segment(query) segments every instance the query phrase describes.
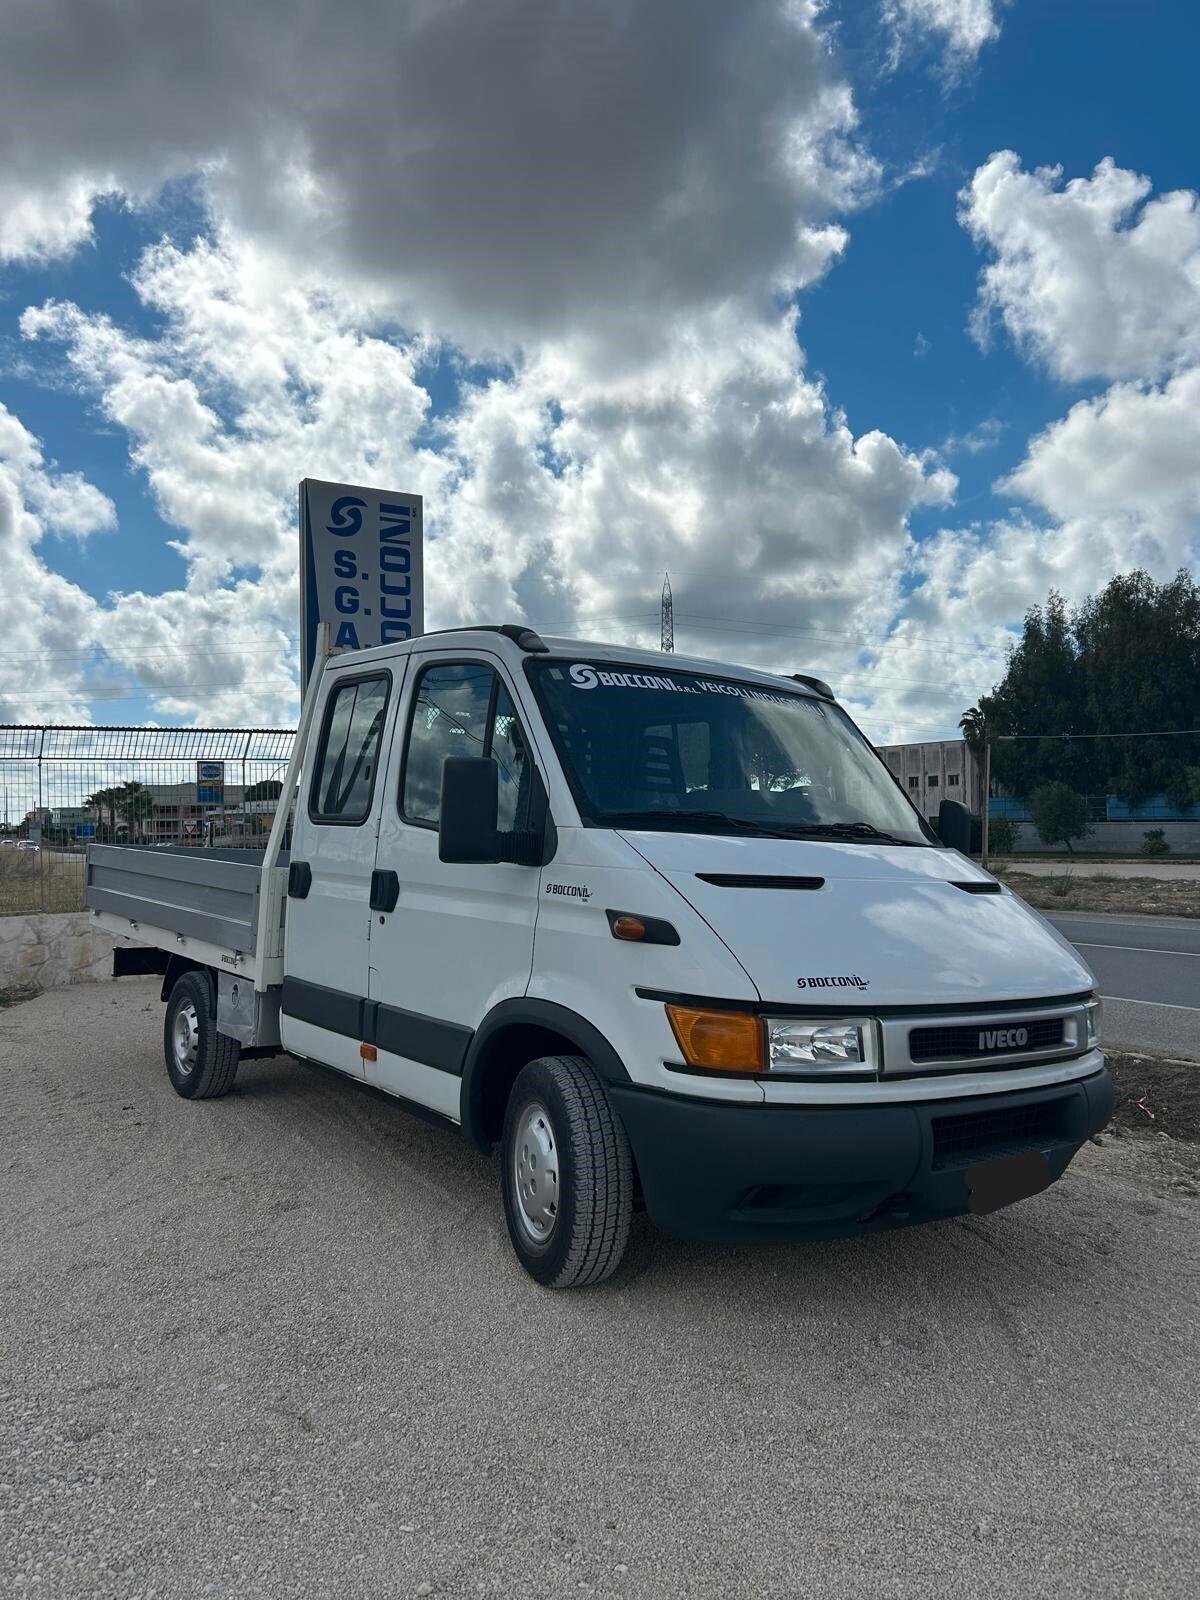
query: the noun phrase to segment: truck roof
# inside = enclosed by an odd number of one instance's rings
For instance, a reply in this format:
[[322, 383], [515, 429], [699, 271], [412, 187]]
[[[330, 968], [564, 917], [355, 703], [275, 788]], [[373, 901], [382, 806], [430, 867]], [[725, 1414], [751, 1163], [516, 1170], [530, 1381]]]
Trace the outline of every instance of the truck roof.
[[[409, 641], [348, 652], [356, 660], [369, 661], [430, 648], [443, 649], [459, 646], [485, 649], [519, 661], [527, 656], [581, 658], [639, 665], [660, 671], [695, 671], [727, 676], [733, 675], [778, 689], [785, 682], [796, 692], [821, 695], [807, 675], [779, 674], [720, 660], [659, 651], [616, 643], [538, 634], [520, 624], [501, 631], [497, 624], [483, 624], [422, 634]], [[532, 651], [515, 637], [524, 631], [546, 648]]]

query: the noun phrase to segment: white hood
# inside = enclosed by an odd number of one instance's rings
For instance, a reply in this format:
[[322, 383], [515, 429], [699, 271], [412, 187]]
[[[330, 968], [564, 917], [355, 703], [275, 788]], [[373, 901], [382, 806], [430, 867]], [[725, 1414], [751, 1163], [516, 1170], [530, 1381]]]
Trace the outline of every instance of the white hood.
[[[1075, 951], [1053, 928], [1010, 891], [971, 894], [955, 884], [992, 884], [990, 875], [954, 850], [877, 844], [725, 837], [670, 832], [621, 830], [627, 841], [704, 917], [744, 967], [765, 1002], [793, 1005], [933, 1005], [1042, 999], [1085, 992], [1093, 987], [1093, 976]], [[823, 879], [820, 888], [729, 886], [705, 882], [698, 874]]]

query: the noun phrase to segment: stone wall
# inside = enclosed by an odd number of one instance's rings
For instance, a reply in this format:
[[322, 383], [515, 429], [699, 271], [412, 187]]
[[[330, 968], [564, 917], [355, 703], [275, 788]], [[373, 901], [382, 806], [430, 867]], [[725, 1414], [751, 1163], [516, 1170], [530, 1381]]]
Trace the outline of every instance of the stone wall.
[[87, 911], [63, 913], [33, 913], [0, 917], [0, 994], [22, 994], [79, 983], [99, 981], [111, 977], [113, 945], [134, 943], [91, 926]]

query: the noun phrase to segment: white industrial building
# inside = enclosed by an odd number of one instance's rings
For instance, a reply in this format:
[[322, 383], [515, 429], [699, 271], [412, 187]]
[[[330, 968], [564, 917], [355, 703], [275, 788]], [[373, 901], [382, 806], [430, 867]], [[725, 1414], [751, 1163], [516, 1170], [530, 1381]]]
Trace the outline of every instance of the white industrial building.
[[918, 809], [935, 824], [942, 799], [958, 800], [976, 815], [980, 814], [982, 806], [982, 777], [979, 764], [963, 739], [876, 747], [878, 751]]

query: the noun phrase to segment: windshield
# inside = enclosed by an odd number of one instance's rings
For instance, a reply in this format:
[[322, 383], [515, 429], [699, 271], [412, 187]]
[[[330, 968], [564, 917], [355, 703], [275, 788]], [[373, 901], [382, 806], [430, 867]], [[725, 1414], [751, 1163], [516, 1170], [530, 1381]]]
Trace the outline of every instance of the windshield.
[[877, 756], [838, 706], [781, 687], [778, 691], [745, 680], [705, 678], [690, 672], [662, 672], [604, 662], [537, 661], [528, 667], [581, 814], [587, 824], [806, 837], [922, 844], [934, 841]]

